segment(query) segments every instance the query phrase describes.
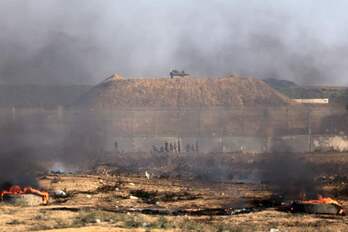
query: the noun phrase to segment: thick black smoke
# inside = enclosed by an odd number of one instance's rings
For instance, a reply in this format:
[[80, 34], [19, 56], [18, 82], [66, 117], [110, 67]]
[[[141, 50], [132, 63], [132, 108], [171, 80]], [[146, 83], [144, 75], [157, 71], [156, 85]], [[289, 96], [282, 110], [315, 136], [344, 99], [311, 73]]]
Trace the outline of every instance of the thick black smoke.
[[26, 185], [36, 186], [36, 175], [41, 169], [37, 161], [39, 160], [39, 154], [36, 149], [39, 148], [30, 143], [28, 139], [27, 129], [28, 125], [23, 122], [11, 120], [3, 121], [0, 126], [0, 189], [8, 187], [4, 185], [14, 185], [14, 184], [27, 186]]
[[271, 188], [273, 194], [276, 194], [288, 199], [299, 199], [304, 197], [313, 198], [317, 197], [320, 192], [319, 186], [315, 178], [319, 176], [319, 170], [315, 170], [301, 155], [295, 153], [289, 152], [277, 152], [270, 154], [264, 154], [264, 160], [258, 164], [258, 168], [260, 169], [262, 174], [260, 177], [262, 181], [268, 184]]
[[309, 1], [299, 4], [293, 1], [230, 1], [226, 0], [204, 1], [158, 1], [72, 0], [3, 0], [0, 4], [0, 79], [2, 83], [21, 84], [25, 83], [48, 84], [79, 84], [94, 83], [115, 72], [128, 76], [149, 76], [168, 75], [169, 69], [178, 68], [196, 75], [222, 75], [235, 72], [244, 75], [251, 75], [260, 78], [277, 78], [293, 80], [303, 84], [347, 84], [345, 78], [348, 48], [346, 40], [346, 13], [347, 3], [343, 2], [332, 4], [326, 1]]
[[[22, 109], [11, 110], [3, 110], [1, 115], [0, 132], [0, 190], [10, 185], [31, 186], [37, 186], [37, 177], [55, 167], [58, 163], [62, 165], [65, 170], [81, 169], [85, 170], [96, 164], [102, 157], [104, 153], [105, 133], [105, 123], [102, 118], [94, 114], [88, 115], [84, 112], [75, 113], [79, 114], [77, 118], [71, 119], [71, 114], [60, 120], [56, 120], [57, 115], [51, 111], [51, 115], [46, 111]], [[54, 118], [51, 121], [50, 117]]]
[[91, 168], [102, 160], [103, 160], [105, 153], [105, 146], [107, 141], [106, 133], [107, 127], [111, 126], [109, 121], [103, 120], [103, 117], [97, 113], [85, 111], [82, 110], [77, 113], [78, 115], [67, 128], [62, 136], [62, 141], [56, 145], [57, 156], [53, 158], [55, 161], [63, 163], [68, 167], [70, 166], [84, 170]]

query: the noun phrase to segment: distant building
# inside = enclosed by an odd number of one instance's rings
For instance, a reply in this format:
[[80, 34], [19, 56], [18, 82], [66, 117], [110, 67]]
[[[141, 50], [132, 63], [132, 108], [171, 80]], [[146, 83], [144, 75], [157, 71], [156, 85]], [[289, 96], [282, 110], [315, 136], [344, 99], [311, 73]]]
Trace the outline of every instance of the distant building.
[[329, 104], [329, 99], [327, 98], [322, 98], [318, 99], [292, 99], [293, 101], [297, 103], [308, 104]]

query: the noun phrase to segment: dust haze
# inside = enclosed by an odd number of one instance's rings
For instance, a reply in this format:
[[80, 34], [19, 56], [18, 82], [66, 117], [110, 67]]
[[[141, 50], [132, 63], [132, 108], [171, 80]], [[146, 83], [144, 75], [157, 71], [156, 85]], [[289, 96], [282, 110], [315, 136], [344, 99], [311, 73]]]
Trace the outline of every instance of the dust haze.
[[[16, 85], [28, 84], [51, 85], [94, 84], [116, 72], [128, 77], [143, 77], [166, 76], [171, 69], [183, 69], [196, 76], [219, 76], [233, 73], [261, 78], [275, 78], [292, 80], [302, 84], [328, 84], [333, 85], [348, 84], [345, 75], [348, 66], [345, 58], [348, 48], [345, 38], [345, 25], [348, 20], [345, 10], [348, 3], [336, 3], [334, 7], [325, 1], [308, 1], [304, 3], [267, 1], [221, 1], [136, 1], [56, 0], [3, 0], [0, 4], [0, 83]], [[1, 132], [0, 137], [13, 139], [13, 146], [8, 146], [9, 143], [0, 144], [4, 154], [0, 154], [4, 167], [5, 179], [9, 179], [6, 167], [10, 166], [18, 170], [18, 176], [25, 176], [26, 170], [22, 164], [28, 161], [50, 157], [62, 162], [81, 164], [81, 160], [97, 160], [104, 155], [102, 150], [107, 136], [103, 131], [110, 127], [112, 121], [97, 117], [90, 117], [82, 114], [76, 119], [69, 119], [68, 123], [62, 122], [58, 118], [50, 132], [42, 129], [45, 124], [40, 117], [37, 124], [23, 123], [13, 120], [13, 125]], [[218, 159], [208, 172], [202, 161], [201, 169], [192, 172], [203, 172], [203, 176], [221, 176], [231, 178], [229, 167]], [[22, 133], [21, 129], [30, 127], [33, 134], [40, 132], [41, 137], [34, 139], [37, 143], [30, 143], [31, 133]], [[44, 150], [46, 144], [41, 138], [50, 138], [49, 151]], [[274, 180], [276, 184], [285, 182], [283, 178]], [[277, 167], [278, 159], [269, 166]], [[212, 164], [208, 159], [207, 166]]]
[[345, 57], [348, 51], [345, 28], [348, 18], [345, 11], [348, 3], [341, 1], [331, 3], [324, 1], [229, 1], [225, 0], [207, 1], [192, 0], [188, 1], [138, 1], [54, 0], [3, 0], [0, 4], [0, 77], [1, 83], [8, 84], [93, 84], [116, 72], [126, 76], [167, 76], [171, 68], [183, 69], [196, 76], [218, 76], [230, 73], [254, 76], [258, 78], [276, 78], [292, 80], [302, 84], [325, 84], [336, 85], [347, 84], [345, 76], [347, 64]]

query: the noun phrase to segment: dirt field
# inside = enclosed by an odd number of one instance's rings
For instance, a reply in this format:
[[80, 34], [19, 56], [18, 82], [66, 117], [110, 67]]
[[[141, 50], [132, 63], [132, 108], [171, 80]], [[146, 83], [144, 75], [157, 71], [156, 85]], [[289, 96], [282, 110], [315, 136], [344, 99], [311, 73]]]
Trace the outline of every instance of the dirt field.
[[[63, 198], [51, 197], [49, 205], [45, 206], [31, 207], [1, 203], [0, 209], [0, 231], [39, 231], [43, 230], [64, 231], [203, 231], [348, 231], [348, 216], [342, 216], [295, 214], [281, 211], [269, 202], [271, 194], [267, 185], [256, 183], [217, 182], [185, 181], [173, 178], [166, 178], [152, 177], [148, 179], [143, 175], [112, 175], [106, 173], [97, 175], [77, 174], [71, 174], [49, 175], [41, 177], [39, 181], [41, 187], [50, 191], [61, 190], [66, 192], [67, 196]], [[321, 187], [330, 195], [334, 194], [344, 207], [348, 209], [348, 196], [342, 191], [348, 186], [342, 176], [341, 180], [326, 178]], [[345, 165], [348, 160], [348, 154], [314, 154], [304, 156], [314, 164], [338, 164]], [[224, 208], [240, 209], [241, 211], [232, 210], [233, 215], [224, 216], [214, 215], [213, 209], [217, 210]], [[194, 212], [202, 212], [201, 209], [211, 209], [206, 215], [194, 215]], [[255, 211], [247, 213], [250, 208]], [[148, 211], [136, 212], [144, 209]], [[154, 212], [147, 209], [158, 210]]]

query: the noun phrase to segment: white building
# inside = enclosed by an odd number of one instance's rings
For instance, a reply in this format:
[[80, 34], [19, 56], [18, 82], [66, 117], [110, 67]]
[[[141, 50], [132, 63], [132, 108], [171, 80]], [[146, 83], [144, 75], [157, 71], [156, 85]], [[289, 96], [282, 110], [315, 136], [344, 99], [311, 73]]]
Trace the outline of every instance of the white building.
[[308, 104], [327, 104], [329, 103], [329, 99], [327, 98], [321, 98], [319, 99], [292, 99], [293, 101], [297, 103]]

